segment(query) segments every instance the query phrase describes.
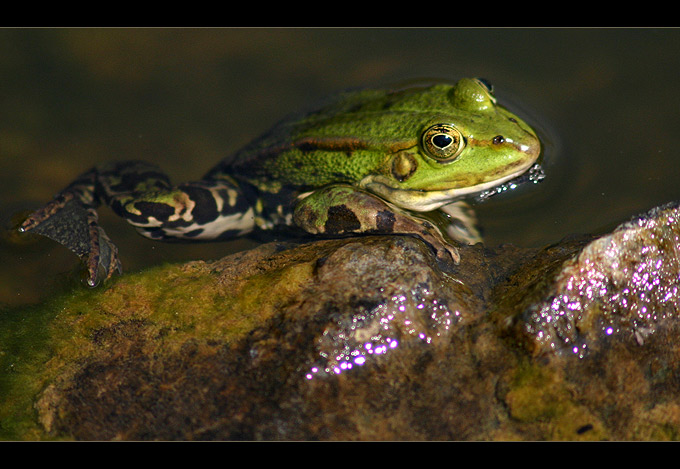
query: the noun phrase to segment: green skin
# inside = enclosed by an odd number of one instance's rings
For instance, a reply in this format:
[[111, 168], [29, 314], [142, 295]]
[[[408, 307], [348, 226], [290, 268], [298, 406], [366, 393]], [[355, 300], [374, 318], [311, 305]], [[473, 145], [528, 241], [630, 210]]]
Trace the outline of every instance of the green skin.
[[[90, 286], [122, 269], [116, 249], [97, 222], [96, 208], [103, 202], [137, 228], [142, 235], [155, 239], [215, 240], [244, 235], [255, 229], [270, 229], [293, 225], [309, 233], [330, 236], [364, 233], [404, 234], [417, 236], [429, 244], [441, 260], [459, 262], [459, 254], [453, 242], [479, 242], [473, 222], [455, 202], [466, 196], [497, 186], [527, 171], [539, 158], [540, 144], [535, 132], [519, 118], [497, 104], [488, 84], [479, 79], [462, 79], [454, 85], [441, 84], [392, 90], [368, 90], [344, 93], [316, 111], [282, 121], [270, 131], [218, 165], [199, 181], [172, 186], [168, 178], [154, 166], [139, 161], [101, 165], [81, 175], [52, 201], [26, 218], [19, 231], [40, 233], [62, 243], [86, 261]], [[458, 228], [443, 232], [416, 213], [442, 210]]]

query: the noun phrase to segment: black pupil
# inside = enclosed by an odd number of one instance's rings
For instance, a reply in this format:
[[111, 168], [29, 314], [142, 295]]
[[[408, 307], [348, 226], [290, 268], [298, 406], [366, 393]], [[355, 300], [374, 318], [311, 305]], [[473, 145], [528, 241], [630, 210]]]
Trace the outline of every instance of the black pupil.
[[432, 137], [432, 143], [439, 148], [443, 149], [444, 148], [451, 144], [453, 141], [452, 137], [448, 135], [443, 134], [439, 134]]

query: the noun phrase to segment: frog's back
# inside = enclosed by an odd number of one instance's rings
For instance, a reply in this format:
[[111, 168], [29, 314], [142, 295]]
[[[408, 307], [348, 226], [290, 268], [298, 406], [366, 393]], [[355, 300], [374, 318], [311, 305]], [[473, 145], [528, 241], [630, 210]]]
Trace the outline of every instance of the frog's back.
[[[436, 85], [391, 89], [367, 89], [347, 91], [337, 94], [319, 105], [313, 110], [288, 116], [267, 132], [224, 160], [206, 176], [211, 177], [224, 172], [247, 182], [271, 176], [281, 180], [287, 179], [294, 185], [298, 175], [301, 183], [317, 180], [323, 184], [328, 177], [339, 183], [345, 178], [348, 182], [359, 176], [348, 166], [351, 160], [346, 157], [359, 149], [368, 152], [377, 159], [390, 147], [415, 144], [422, 122], [438, 111], [447, 112], [448, 101], [445, 96], [452, 86], [440, 84]], [[363, 154], [363, 167], [372, 165]], [[303, 167], [307, 167], [315, 174], [308, 174]], [[321, 163], [322, 158], [335, 158]], [[324, 169], [329, 172], [324, 178]]]

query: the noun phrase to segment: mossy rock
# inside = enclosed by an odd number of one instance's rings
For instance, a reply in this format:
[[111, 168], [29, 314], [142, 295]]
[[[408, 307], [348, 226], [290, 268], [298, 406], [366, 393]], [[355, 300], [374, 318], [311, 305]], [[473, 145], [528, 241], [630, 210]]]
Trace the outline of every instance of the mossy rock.
[[77, 288], [34, 307], [0, 311], [0, 438], [14, 440], [76, 439], [91, 440], [675, 440], [680, 434], [680, 365], [677, 346], [677, 297], [680, 266], [676, 204], [653, 210], [603, 237], [572, 238], [542, 249], [463, 247], [461, 265], [438, 265], [429, 247], [414, 238], [398, 236], [366, 237], [319, 241], [301, 245], [272, 243], [216, 261], [163, 266], [119, 277], [96, 289]]

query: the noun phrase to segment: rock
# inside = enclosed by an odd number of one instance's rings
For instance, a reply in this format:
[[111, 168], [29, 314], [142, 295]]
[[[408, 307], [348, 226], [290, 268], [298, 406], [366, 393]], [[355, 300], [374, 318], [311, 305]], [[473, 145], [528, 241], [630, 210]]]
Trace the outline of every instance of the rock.
[[[606, 347], [614, 336], [621, 336], [622, 340], [634, 339], [640, 346], [652, 334], [674, 323], [678, 314], [680, 264], [678, 210], [675, 203], [655, 209], [620, 226], [612, 233], [593, 240], [574, 256], [561, 263], [549, 279], [548, 286], [535, 281], [529, 282], [533, 291], [520, 298], [514, 298], [516, 311], [522, 310], [512, 321], [521, 329], [518, 333], [527, 335], [537, 352], [555, 351], [561, 353], [571, 353], [583, 357], [593, 347]], [[541, 252], [538, 257], [544, 266], [547, 256]]]
[[0, 348], [1, 369], [13, 371], [0, 384], [8, 397], [0, 407], [0, 435], [7, 439], [160, 440], [622, 440], [677, 439], [680, 434], [680, 370], [674, 337], [677, 332], [677, 289], [680, 276], [678, 206], [674, 204], [656, 209], [601, 237], [571, 238], [542, 249], [465, 246], [459, 266], [438, 265], [430, 249], [417, 239], [401, 236], [377, 236], [318, 241], [306, 244], [272, 243], [216, 261], [166, 266], [120, 277], [103, 288], [68, 293], [28, 312], [9, 311], [0, 316], [8, 346]]

